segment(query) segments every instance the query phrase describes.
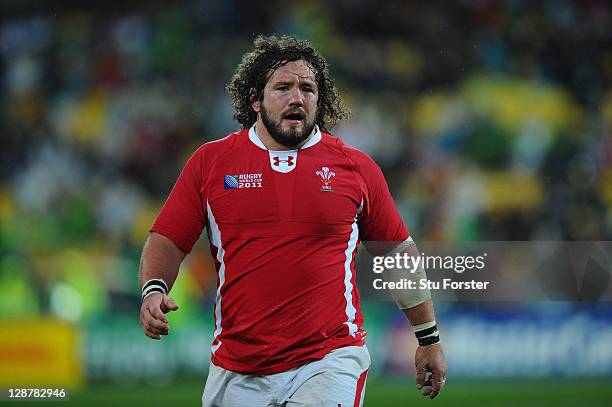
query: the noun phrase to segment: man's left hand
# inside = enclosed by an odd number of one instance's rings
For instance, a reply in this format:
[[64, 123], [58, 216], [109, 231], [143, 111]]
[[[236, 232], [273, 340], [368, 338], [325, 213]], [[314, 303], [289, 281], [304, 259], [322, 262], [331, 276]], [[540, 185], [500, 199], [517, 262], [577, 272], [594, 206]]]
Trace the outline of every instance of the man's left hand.
[[444, 352], [440, 343], [427, 346], [419, 346], [416, 350], [415, 354], [416, 382], [417, 389], [426, 388], [423, 392], [423, 396], [427, 396], [432, 399], [436, 397], [441, 391], [445, 385], [447, 369]]

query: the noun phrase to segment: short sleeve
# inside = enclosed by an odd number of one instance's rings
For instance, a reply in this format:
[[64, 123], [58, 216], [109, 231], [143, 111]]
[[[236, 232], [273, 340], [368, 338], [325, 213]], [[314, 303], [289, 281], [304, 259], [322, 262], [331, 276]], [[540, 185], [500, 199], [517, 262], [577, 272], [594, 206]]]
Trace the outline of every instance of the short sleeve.
[[204, 185], [203, 158], [202, 150], [200, 147], [190, 158], [183, 169], [171, 192], [156, 219], [150, 231], [166, 236], [174, 242], [179, 249], [186, 253], [190, 252], [200, 236], [206, 222], [204, 206], [205, 199], [202, 186]]
[[373, 242], [401, 242], [407, 239], [410, 235], [396, 207], [383, 174], [379, 167], [371, 158], [367, 157], [367, 160], [363, 160], [360, 166], [360, 172], [365, 182], [366, 189], [363, 209], [360, 218], [360, 230], [361, 240]]

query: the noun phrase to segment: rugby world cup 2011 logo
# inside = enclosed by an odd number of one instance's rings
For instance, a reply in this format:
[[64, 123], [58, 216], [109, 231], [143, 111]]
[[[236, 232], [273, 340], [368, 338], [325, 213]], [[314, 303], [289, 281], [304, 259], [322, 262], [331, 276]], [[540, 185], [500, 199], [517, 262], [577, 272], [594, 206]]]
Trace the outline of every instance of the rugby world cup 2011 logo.
[[236, 175], [225, 175], [224, 178], [224, 189], [237, 189], [238, 187], [238, 176]]
[[229, 175], [225, 175], [223, 180], [224, 182], [224, 190], [237, 189], [244, 189], [263, 188], [263, 173], [246, 173], [248, 174]]
[[318, 171], [316, 171], [316, 175], [320, 176], [323, 184], [321, 190], [319, 191], [324, 192], [333, 192], [331, 186], [333, 179], [334, 178], [336, 174], [333, 172], [327, 167], [322, 167], [322, 170]]

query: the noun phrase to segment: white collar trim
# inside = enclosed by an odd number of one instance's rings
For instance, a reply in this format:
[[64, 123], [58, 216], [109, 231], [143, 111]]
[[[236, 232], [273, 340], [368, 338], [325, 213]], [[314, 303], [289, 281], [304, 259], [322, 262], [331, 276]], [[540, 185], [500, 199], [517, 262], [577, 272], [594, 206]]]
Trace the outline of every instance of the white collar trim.
[[[311, 147], [318, 143], [322, 138], [321, 132], [316, 124], [312, 133], [309, 137], [304, 145], [299, 149], [303, 149]], [[252, 142], [261, 149], [268, 150], [258, 136], [255, 131], [255, 124], [249, 130], [248, 134], [251, 141]], [[289, 150], [292, 151], [298, 151], [296, 150]]]

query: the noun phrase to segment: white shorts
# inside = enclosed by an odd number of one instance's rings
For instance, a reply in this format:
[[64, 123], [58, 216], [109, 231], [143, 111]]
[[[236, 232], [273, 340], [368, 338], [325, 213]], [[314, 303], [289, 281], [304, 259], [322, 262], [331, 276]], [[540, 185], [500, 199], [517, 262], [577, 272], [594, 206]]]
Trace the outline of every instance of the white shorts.
[[281, 373], [266, 375], [243, 374], [226, 370], [211, 363], [202, 401], [203, 407], [251, 407], [278, 406], [295, 407], [302, 406], [361, 407], [363, 402], [367, 372], [370, 366], [370, 356], [366, 346], [350, 346], [334, 350], [321, 359]]

